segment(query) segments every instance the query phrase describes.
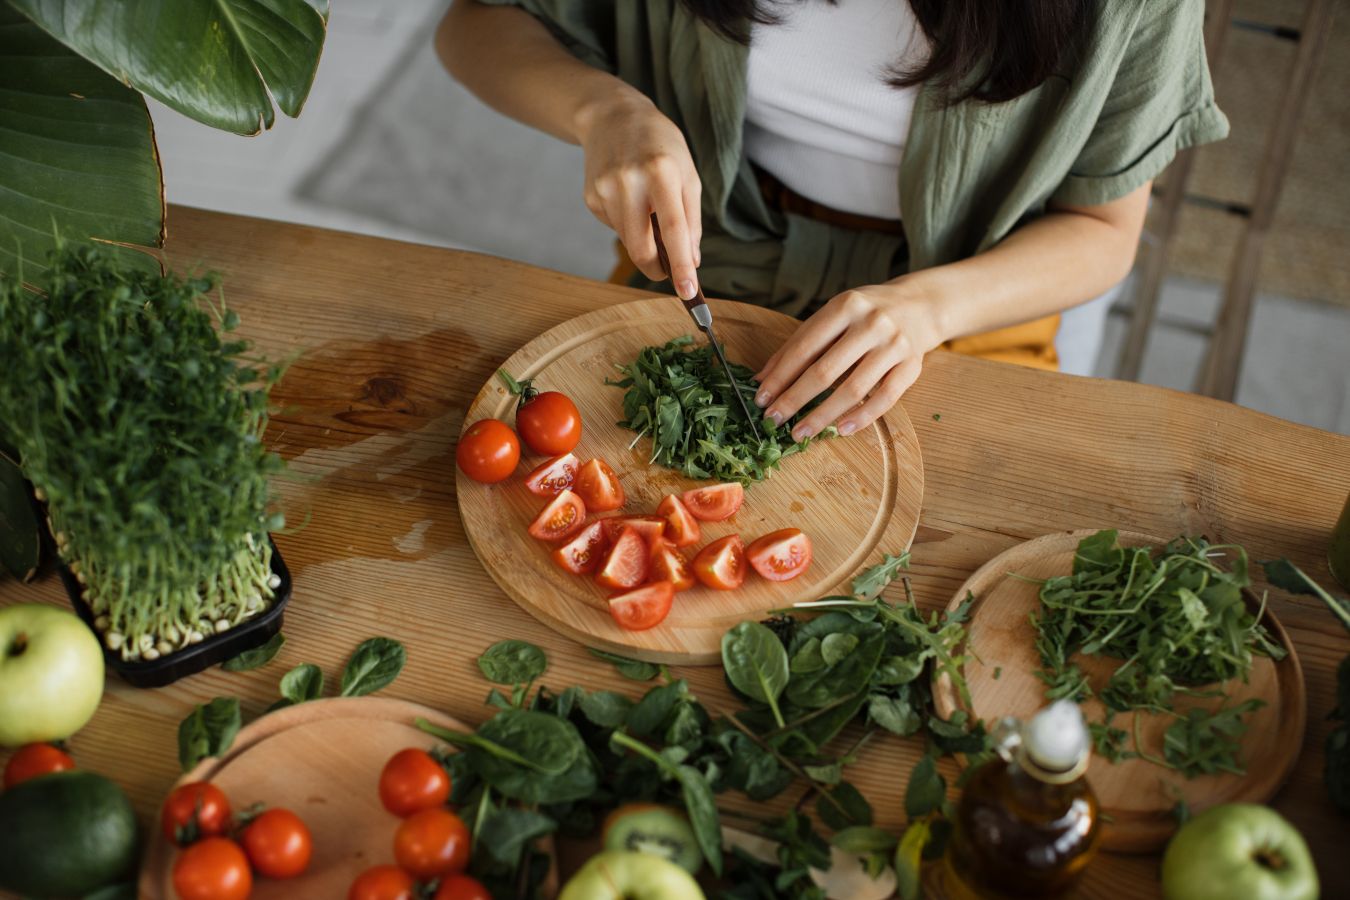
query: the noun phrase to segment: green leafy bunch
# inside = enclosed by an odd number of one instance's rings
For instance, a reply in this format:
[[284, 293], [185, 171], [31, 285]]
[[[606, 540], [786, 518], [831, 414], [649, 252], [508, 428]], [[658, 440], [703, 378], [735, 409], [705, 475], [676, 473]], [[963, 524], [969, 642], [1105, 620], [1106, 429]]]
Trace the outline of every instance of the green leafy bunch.
[[280, 374], [279, 366], [257, 366], [248, 356], [248, 344], [221, 338], [237, 326], [238, 317], [209, 296], [218, 287], [215, 277], [185, 279], [125, 269], [103, 248], [68, 245], [56, 254], [30, 291], [15, 277], [0, 277], [0, 355], [7, 363], [6, 377], [0, 380], [0, 426], [19, 453], [24, 473], [48, 505], [49, 520], [61, 555], [83, 586], [109, 646], [128, 659], [154, 659], [265, 610], [273, 588], [267, 532], [282, 525], [280, 514], [269, 514], [269, 479], [283, 464], [262, 445], [269, 390]]
[[[784, 458], [805, 449], [814, 438], [793, 443], [789, 432], [821, 397], [781, 426], [773, 423], [752, 403], [749, 408], [762, 437], [757, 437], [739, 405], [732, 385], [709, 343], [695, 346], [692, 336], [679, 337], [660, 347], [645, 347], [632, 364], [617, 367], [625, 377], [606, 383], [626, 389], [623, 400], [624, 418], [618, 424], [652, 440], [652, 462], [680, 471], [691, 478], [752, 483], [765, 480]], [[734, 363], [729, 366], [743, 396], [752, 398], [758, 388], [749, 369]], [[822, 435], [835, 433], [831, 425]]]

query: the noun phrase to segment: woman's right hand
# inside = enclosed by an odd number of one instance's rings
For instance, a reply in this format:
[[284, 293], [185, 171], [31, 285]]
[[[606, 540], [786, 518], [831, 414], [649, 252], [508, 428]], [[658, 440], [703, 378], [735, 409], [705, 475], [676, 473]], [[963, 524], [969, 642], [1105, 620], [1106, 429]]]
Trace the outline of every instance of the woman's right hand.
[[659, 262], [650, 217], [655, 212], [667, 252], [675, 291], [683, 299], [695, 296], [702, 227], [700, 209], [701, 184], [685, 139], [679, 128], [645, 96], [628, 88], [583, 108], [578, 117], [578, 132], [585, 159], [584, 201], [592, 213], [617, 234], [635, 265], [653, 282], [666, 278]]

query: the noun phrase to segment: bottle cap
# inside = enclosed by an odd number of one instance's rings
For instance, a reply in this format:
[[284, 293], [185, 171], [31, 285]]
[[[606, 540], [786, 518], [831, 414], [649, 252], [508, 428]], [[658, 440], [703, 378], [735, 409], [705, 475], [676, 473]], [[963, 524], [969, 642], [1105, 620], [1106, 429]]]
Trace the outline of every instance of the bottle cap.
[[1078, 705], [1070, 700], [1060, 700], [1038, 712], [1022, 729], [1022, 746], [1027, 756], [1036, 767], [1047, 773], [1073, 773], [1074, 779], [1080, 774], [1089, 754], [1090, 746], [1088, 730]]

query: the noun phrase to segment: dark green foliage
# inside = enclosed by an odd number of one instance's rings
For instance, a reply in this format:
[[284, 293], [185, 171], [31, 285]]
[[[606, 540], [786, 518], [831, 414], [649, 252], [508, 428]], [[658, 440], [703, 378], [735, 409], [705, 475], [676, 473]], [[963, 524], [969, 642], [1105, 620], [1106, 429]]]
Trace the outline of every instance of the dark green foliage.
[[205, 704], [196, 706], [180, 724], [178, 735], [179, 759], [181, 770], [187, 772], [207, 757], [219, 757], [229, 749], [241, 726], [240, 704], [237, 698], [218, 697]]

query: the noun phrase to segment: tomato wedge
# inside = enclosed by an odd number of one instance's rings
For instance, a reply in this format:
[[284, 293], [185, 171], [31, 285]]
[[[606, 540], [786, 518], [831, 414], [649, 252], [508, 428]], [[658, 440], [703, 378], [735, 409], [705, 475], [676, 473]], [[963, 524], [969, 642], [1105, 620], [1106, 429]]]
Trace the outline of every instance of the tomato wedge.
[[624, 590], [634, 588], [643, 583], [647, 578], [649, 567], [649, 548], [637, 531], [631, 528], [625, 528], [611, 546], [596, 576], [596, 582], [607, 588]]
[[551, 555], [555, 563], [569, 573], [579, 575], [592, 573], [598, 568], [609, 543], [602, 521], [594, 521], [583, 527], [570, 541], [554, 550]]
[[696, 544], [701, 540], [701, 529], [697, 521], [677, 495], [672, 494], [666, 496], [658, 506], [657, 512], [666, 519], [665, 534], [677, 547], [684, 547]]
[[645, 515], [611, 517], [601, 520], [605, 524], [606, 534], [611, 542], [617, 540], [620, 533], [627, 527], [632, 528], [637, 531], [649, 547], [653, 546], [656, 541], [663, 538], [667, 524], [664, 517]]
[[659, 581], [613, 596], [609, 601], [609, 611], [620, 627], [630, 630], [644, 630], [655, 626], [666, 618], [672, 606], [675, 590], [670, 581]]
[[689, 589], [697, 583], [685, 555], [670, 541], [661, 537], [651, 548], [649, 579], [654, 582], [663, 581], [670, 581], [677, 592]]
[[732, 534], [710, 543], [697, 554], [692, 563], [694, 574], [703, 584], [718, 590], [731, 590], [741, 586], [746, 576], [745, 547], [739, 535]]
[[785, 528], [765, 535], [751, 542], [746, 550], [746, 556], [750, 564], [759, 575], [771, 581], [787, 581], [797, 577], [807, 569], [812, 560], [812, 546], [809, 537], [797, 528]]
[[735, 481], [685, 491], [682, 496], [683, 503], [695, 518], [704, 521], [722, 521], [734, 515], [742, 505], [744, 494], [743, 486]]
[[577, 472], [573, 488], [585, 503], [588, 509], [594, 512], [603, 512], [617, 509], [623, 506], [626, 498], [621, 484], [617, 475], [609, 465], [600, 459], [590, 459]]
[[564, 490], [546, 507], [529, 527], [528, 532], [531, 536], [539, 540], [553, 542], [568, 538], [584, 525], [586, 517], [586, 507], [580, 496], [569, 490]]
[[580, 463], [576, 456], [571, 453], [567, 453], [553, 457], [531, 471], [525, 479], [525, 485], [530, 492], [540, 497], [552, 497], [573, 486]]

